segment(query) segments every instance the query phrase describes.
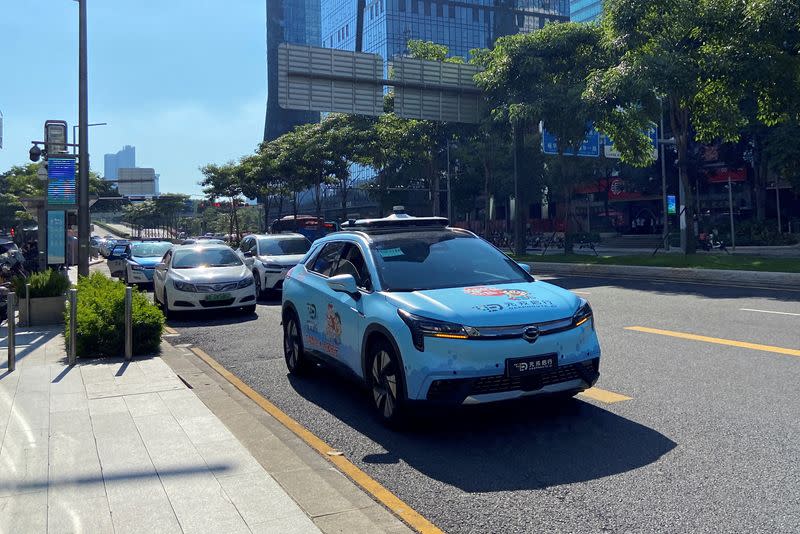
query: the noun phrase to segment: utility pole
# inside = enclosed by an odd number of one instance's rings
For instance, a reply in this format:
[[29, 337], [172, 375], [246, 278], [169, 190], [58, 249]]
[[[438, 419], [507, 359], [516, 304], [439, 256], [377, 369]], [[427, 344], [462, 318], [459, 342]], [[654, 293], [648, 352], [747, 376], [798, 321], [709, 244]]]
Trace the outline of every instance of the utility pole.
[[[670, 251], [670, 245], [668, 237], [669, 231], [668, 206], [667, 197], [666, 174], [665, 151], [665, 144], [659, 141], [658, 143], [661, 167], [663, 224], [662, 227], [662, 243], [665, 250]], [[664, 137], [664, 126], [663, 103], [663, 99], [659, 97], [660, 109], [660, 128], [656, 139], [660, 139]]]
[[89, 172], [88, 149], [88, 85], [87, 62], [87, 0], [78, 0], [79, 7], [79, 144], [78, 225], [78, 275], [83, 276], [89, 276], [89, 230], [90, 226], [89, 213]]

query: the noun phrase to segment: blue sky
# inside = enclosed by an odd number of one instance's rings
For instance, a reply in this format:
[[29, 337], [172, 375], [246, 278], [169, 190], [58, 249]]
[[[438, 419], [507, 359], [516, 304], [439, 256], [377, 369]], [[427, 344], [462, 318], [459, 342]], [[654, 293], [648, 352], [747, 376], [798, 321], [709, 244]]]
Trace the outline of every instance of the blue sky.
[[[108, 126], [90, 127], [91, 169], [102, 174], [103, 154], [117, 151], [127, 144], [136, 146], [137, 166], [155, 168], [160, 175], [160, 191], [201, 194], [199, 166], [211, 162], [221, 163], [254, 151], [263, 134], [266, 92], [265, 0], [88, 0], [89, 88], [89, 122], [109, 122]], [[3, 147], [0, 151], [0, 173], [12, 165], [26, 163], [31, 140], [41, 139], [45, 119], [64, 119], [71, 126], [77, 123], [77, 56], [78, 4], [73, 0], [0, 1], [0, 109], [4, 116]]]

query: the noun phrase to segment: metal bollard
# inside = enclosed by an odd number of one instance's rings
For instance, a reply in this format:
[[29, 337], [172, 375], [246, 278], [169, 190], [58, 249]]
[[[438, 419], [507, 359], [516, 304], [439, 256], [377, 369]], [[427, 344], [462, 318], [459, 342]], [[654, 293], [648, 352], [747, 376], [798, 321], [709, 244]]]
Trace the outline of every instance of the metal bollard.
[[69, 289], [70, 323], [69, 328], [70, 334], [69, 345], [68, 362], [70, 366], [75, 365], [76, 361], [77, 346], [76, 348], [77, 340], [77, 289]]
[[31, 326], [32, 322], [30, 304], [30, 284], [26, 284], [25, 289], [26, 287], [26, 293], [25, 297], [26, 301], [26, 322], [25, 326]]
[[11, 372], [15, 370], [16, 359], [15, 348], [15, 302], [16, 296], [14, 292], [9, 292], [7, 298], [7, 314], [8, 334], [7, 338], [8, 356], [8, 371]]
[[128, 285], [125, 290], [125, 360], [131, 360], [132, 356], [132, 288]]

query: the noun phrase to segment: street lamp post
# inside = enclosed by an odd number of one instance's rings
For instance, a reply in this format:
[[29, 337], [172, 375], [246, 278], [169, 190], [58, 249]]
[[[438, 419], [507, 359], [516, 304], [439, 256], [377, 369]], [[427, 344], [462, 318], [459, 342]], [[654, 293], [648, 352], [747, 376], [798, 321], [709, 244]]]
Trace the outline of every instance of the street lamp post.
[[88, 149], [88, 89], [87, 54], [87, 0], [77, 0], [79, 4], [79, 123], [78, 131], [79, 135], [79, 167], [78, 208], [78, 274], [82, 276], [89, 276], [89, 258], [90, 254], [89, 243], [89, 172]]
[[[91, 123], [86, 126], [90, 127], [107, 125], [109, 123], [103, 122], [99, 123]], [[80, 126], [78, 125], [74, 125], [72, 126], [73, 132], [73, 142], [76, 138], [76, 129]], [[75, 154], [76, 150], [76, 147], [73, 143], [73, 154]]]

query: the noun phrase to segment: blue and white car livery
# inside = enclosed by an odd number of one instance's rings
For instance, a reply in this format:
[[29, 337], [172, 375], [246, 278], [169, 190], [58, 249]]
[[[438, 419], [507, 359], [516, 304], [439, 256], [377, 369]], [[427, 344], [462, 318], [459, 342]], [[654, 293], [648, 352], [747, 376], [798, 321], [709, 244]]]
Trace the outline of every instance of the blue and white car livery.
[[173, 247], [172, 243], [168, 242], [137, 242], [129, 245], [127, 257], [124, 266], [122, 277], [126, 284], [149, 284], [153, 282], [154, 271], [156, 266], [161, 260], [165, 253]]
[[527, 265], [521, 265], [469, 231], [448, 227], [446, 218], [413, 218], [400, 211], [383, 219], [350, 221], [338, 232], [316, 241], [304, 260], [285, 277], [282, 310], [285, 358], [289, 372], [300, 373], [312, 358], [331, 362], [355, 374], [368, 385], [375, 410], [388, 424], [402, 418], [408, 403], [416, 401], [456, 404], [475, 404], [540, 394], [574, 394], [592, 386], [599, 377], [600, 346], [595, 331], [592, 310], [587, 301], [562, 288], [533, 279]]

